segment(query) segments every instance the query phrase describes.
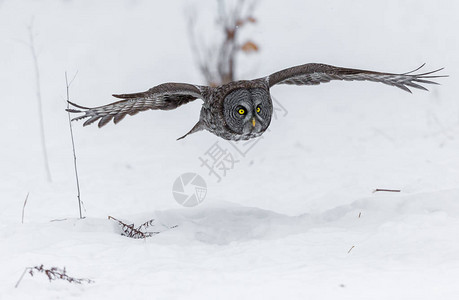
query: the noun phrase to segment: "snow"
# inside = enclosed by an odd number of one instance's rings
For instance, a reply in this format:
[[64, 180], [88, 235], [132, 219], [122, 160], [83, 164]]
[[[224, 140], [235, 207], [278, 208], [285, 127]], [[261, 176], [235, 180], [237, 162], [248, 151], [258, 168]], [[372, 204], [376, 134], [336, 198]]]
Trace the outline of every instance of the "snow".
[[[242, 157], [228, 142], [202, 131], [177, 142], [197, 121], [200, 105], [197, 101], [174, 111], [142, 113], [101, 129], [73, 123], [85, 219], [79, 221], [71, 145], [65, 104], [65, 71], [71, 77], [78, 72], [70, 90], [70, 99], [82, 105], [95, 106], [112, 102], [111, 93], [140, 92], [160, 83], [173, 81], [204, 84], [190, 52], [186, 18], [194, 5], [185, 1], [30, 1], [0, 0], [0, 85], [2, 93], [0, 199], [0, 299], [102, 299], [236, 299], [306, 299], [457, 299], [459, 290], [459, 106], [454, 81], [459, 67], [457, 34], [459, 5], [456, 1], [283, 1], [260, 1], [255, 12], [258, 23], [244, 32], [262, 48], [258, 55], [241, 59], [240, 78], [257, 78], [286, 67], [311, 62], [392, 72], [406, 72], [427, 61], [426, 71], [441, 67], [451, 77], [438, 80], [442, 85], [428, 87], [431, 92], [415, 91], [411, 94], [384, 85], [365, 82], [335, 82], [313, 87], [274, 86], [271, 93], [289, 113], [274, 120], [268, 133]], [[28, 48], [28, 27], [32, 19], [40, 70], [47, 146], [53, 182], [46, 181], [40, 143], [32, 56]], [[181, 207], [172, 196], [172, 186], [177, 177], [186, 172], [199, 173], [208, 184], [205, 202], [194, 208]], [[239, 161], [219, 182], [199, 161], [216, 141]], [[49, 282], [44, 275], [25, 276], [18, 288], [13, 288], [25, 268], [38, 265], [65, 267], [70, 276], [95, 280], [92, 284], [77, 285], [62, 281]], [[143, 241], [120, 236], [120, 228], [108, 216], [138, 224], [154, 218], [161, 233]], [[216, 8], [214, 1], [200, 1], [199, 24], [207, 33]], [[375, 188], [400, 189], [401, 193], [373, 192]], [[27, 192], [29, 196], [21, 224], [22, 209]]]

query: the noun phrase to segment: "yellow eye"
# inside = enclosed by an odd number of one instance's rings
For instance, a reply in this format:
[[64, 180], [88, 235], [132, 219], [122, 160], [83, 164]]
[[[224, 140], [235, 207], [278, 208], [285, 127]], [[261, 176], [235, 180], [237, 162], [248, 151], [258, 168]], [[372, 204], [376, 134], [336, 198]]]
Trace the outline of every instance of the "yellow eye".
[[245, 110], [241, 108], [238, 110], [238, 111], [240, 115], [244, 115], [245, 114]]
[[256, 111], [258, 113], [260, 113], [261, 109], [260, 106], [257, 106]]

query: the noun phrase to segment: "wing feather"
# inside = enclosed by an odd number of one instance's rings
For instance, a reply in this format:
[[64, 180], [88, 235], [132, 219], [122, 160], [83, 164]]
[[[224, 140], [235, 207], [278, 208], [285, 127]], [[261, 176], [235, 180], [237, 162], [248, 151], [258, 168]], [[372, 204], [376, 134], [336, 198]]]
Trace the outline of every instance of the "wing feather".
[[86, 107], [70, 102], [68, 103], [79, 109], [70, 108], [66, 110], [71, 113], [84, 113], [83, 115], [73, 118], [72, 121], [88, 118], [82, 125], [87, 126], [99, 120], [98, 127], [102, 127], [113, 120], [115, 124], [119, 123], [127, 114], [134, 115], [142, 111], [149, 110], [171, 110], [189, 102], [203, 97], [203, 92], [207, 87], [181, 83], [165, 83], [152, 88], [145, 92], [126, 94], [112, 95], [117, 98], [124, 99], [107, 105], [92, 108]]
[[311, 63], [282, 70], [265, 77], [270, 87], [277, 84], [306, 85], [316, 85], [334, 80], [355, 81], [369, 81], [378, 82], [397, 87], [411, 93], [409, 87], [418, 89], [427, 90], [422, 84], [439, 84], [429, 79], [434, 79], [448, 76], [446, 75], [431, 75], [443, 70], [443, 68], [423, 73], [416, 74], [425, 64], [410, 72], [399, 74], [387, 73], [364, 70], [336, 67], [330, 65]]

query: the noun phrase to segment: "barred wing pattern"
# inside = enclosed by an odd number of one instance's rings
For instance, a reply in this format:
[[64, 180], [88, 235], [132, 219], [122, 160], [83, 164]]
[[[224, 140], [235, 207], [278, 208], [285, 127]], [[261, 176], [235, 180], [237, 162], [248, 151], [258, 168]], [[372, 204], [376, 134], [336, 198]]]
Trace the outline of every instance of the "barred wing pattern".
[[389, 85], [394, 86], [411, 93], [410, 87], [424, 90], [428, 90], [420, 84], [439, 84], [430, 79], [448, 76], [432, 75], [433, 74], [443, 69], [443, 68], [424, 73], [414, 73], [422, 68], [425, 64], [410, 72], [400, 74], [384, 73], [364, 70], [344, 68], [323, 64], [310, 63], [286, 69], [269, 75], [266, 79], [270, 87], [277, 84], [302, 85], [316, 85], [334, 80], [359, 81], [369, 81], [380, 82]]
[[90, 118], [84, 122], [83, 126], [89, 125], [99, 120], [98, 126], [99, 128], [107, 124], [113, 119], [115, 124], [121, 121], [127, 114], [134, 115], [141, 111], [150, 110], [171, 110], [196, 99], [203, 98], [202, 91], [205, 87], [181, 83], [165, 83], [152, 88], [146, 92], [127, 94], [113, 95], [114, 97], [124, 99], [124, 100], [98, 107], [90, 108], [81, 106], [71, 102], [68, 103], [79, 109], [67, 109], [68, 112], [77, 113], [84, 113], [84, 115], [73, 118], [72, 121]]

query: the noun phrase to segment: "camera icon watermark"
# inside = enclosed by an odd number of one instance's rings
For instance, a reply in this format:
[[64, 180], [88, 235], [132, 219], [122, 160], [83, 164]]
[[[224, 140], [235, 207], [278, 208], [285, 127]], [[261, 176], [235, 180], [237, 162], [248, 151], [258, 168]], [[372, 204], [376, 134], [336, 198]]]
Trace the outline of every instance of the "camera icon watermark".
[[173, 196], [177, 203], [183, 206], [188, 207], [194, 207], [198, 205], [203, 202], [206, 196], [207, 192], [207, 185], [205, 181], [199, 174], [195, 173], [184, 173], [177, 178], [173, 183], [172, 192]]

